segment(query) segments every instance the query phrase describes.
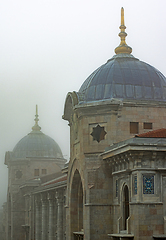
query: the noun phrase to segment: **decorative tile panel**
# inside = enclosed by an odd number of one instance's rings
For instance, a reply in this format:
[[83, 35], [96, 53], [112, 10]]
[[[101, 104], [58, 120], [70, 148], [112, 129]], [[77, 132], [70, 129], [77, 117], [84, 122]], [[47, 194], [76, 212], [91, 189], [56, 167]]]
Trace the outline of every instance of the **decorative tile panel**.
[[116, 180], [116, 197], [118, 197], [118, 180]]
[[134, 178], [134, 195], [137, 195], [137, 175], [135, 175]]
[[143, 175], [143, 194], [154, 194], [154, 175]]

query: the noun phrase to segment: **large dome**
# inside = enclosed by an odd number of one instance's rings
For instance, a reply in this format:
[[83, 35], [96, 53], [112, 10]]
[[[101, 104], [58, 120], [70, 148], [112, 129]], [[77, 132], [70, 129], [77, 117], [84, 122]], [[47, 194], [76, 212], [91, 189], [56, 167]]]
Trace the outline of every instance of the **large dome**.
[[114, 56], [103, 65], [93, 72], [85, 81], [82, 85], [78, 93], [79, 101], [84, 102], [104, 100], [115, 98], [128, 99], [153, 100], [162, 101], [166, 101], [166, 79], [161, 72], [156, 69], [150, 65], [144, 62], [140, 61], [132, 55], [128, 53], [121, 53]]
[[38, 124], [38, 115], [36, 112], [35, 124], [32, 128], [32, 131], [27, 135], [20, 140], [16, 145], [13, 150], [12, 155], [14, 159], [17, 158], [17, 159], [20, 158], [24, 159], [25, 158], [61, 158], [63, 159], [62, 151], [61, 150], [57, 143], [51, 138], [43, 133], [42, 133]]
[[132, 48], [127, 45], [125, 39], [127, 35], [125, 31], [126, 28], [124, 22], [124, 10], [122, 7], [121, 12], [121, 23], [119, 36], [121, 40], [120, 44], [115, 50], [116, 55], [114, 56], [104, 64], [92, 73], [85, 81], [77, 94], [79, 103], [94, 101], [107, 100], [114, 98], [127, 99], [143, 100], [166, 101], [166, 78], [156, 69], [150, 65], [144, 62], [140, 61], [131, 54]]

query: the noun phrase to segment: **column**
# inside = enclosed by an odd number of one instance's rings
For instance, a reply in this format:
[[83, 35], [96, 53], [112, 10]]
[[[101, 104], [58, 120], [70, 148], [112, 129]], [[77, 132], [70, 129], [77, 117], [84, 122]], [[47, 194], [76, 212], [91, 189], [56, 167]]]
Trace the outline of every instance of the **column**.
[[48, 235], [48, 227], [47, 220], [47, 216], [48, 202], [47, 195], [46, 193], [42, 193], [41, 195], [42, 209], [42, 235], [41, 240], [47, 240], [48, 238], [47, 239]]
[[54, 205], [55, 203], [54, 208], [54, 218], [53, 216], [54, 220], [54, 229], [55, 239], [57, 240], [57, 206], [58, 208], [57, 204], [56, 193], [55, 191], [54, 200]]
[[30, 239], [33, 240], [35, 239], [35, 195], [32, 195], [31, 193], [31, 216], [30, 231]]
[[35, 199], [35, 213], [36, 211], [35, 218], [35, 240], [41, 240], [41, 200], [39, 196], [36, 196]]
[[49, 210], [48, 208], [49, 216], [49, 225], [48, 229], [49, 231], [49, 235], [48, 239], [50, 240], [54, 240], [55, 238], [55, 229], [54, 214], [55, 201], [54, 196], [56, 195], [52, 192], [49, 192], [48, 195], [48, 200], [49, 206], [48, 204]]
[[59, 190], [56, 192], [57, 206], [57, 240], [63, 240], [63, 190]]

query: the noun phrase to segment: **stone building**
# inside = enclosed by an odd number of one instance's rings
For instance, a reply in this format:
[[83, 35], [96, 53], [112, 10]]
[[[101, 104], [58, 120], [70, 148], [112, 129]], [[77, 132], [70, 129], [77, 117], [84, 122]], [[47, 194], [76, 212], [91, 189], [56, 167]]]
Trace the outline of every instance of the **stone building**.
[[92, 240], [106, 239], [110, 237], [119, 239], [123, 238], [127, 239], [131, 238], [145, 240], [152, 239], [152, 237], [164, 237], [165, 203], [165, 176], [166, 172], [165, 163], [165, 149], [166, 151], [165, 139], [159, 136], [154, 138], [133, 138], [136, 134], [140, 134], [166, 127], [166, 79], [158, 70], [146, 63], [139, 60], [131, 54], [132, 50], [125, 42], [126, 34], [124, 20], [124, 10], [122, 7], [121, 14], [121, 23], [119, 36], [121, 40], [120, 44], [115, 50], [116, 55], [114, 56], [90, 75], [82, 85], [78, 92], [71, 92], [67, 94], [65, 105], [63, 118], [69, 122], [70, 129], [71, 151], [70, 161], [68, 167], [68, 172], [66, 198], [66, 221], [68, 222], [66, 231], [69, 240], [74, 239], [74, 236], [82, 235], [87, 240], [94, 239]]
[[[69, 121], [70, 131], [70, 160], [68, 164], [64, 165], [65, 161], [62, 155], [58, 156], [48, 155], [46, 159], [42, 152], [40, 160], [41, 165], [37, 162], [39, 155], [31, 149], [26, 158], [22, 151], [18, 150], [17, 155], [14, 155], [15, 150], [23, 145], [18, 143], [12, 153], [7, 153], [5, 161], [9, 168], [8, 213], [8, 240], [24, 239], [29, 240], [77, 240], [82, 239], [89, 240], [114, 239], [133, 239], [137, 240], [166, 239], [166, 206], [166, 112], [166, 78], [156, 69], [150, 65], [137, 59], [131, 54], [132, 50], [126, 43], [125, 39], [127, 35], [125, 29], [123, 7], [121, 13], [121, 23], [119, 36], [121, 40], [120, 44], [115, 50], [116, 55], [92, 73], [85, 81], [78, 92], [69, 92], [66, 98], [63, 119]], [[38, 117], [36, 115], [36, 123], [30, 135], [39, 134]], [[41, 171], [49, 165], [49, 171]], [[20, 211], [11, 211], [12, 208]], [[33, 176], [37, 172], [39, 176]], [[19, 217], [17, 222], [14, 220]]]
[[[32, 128], [32, 131], [18, 142], [12, 152], [6, 152], [5, 159], [5, 163], [8, 167], [8, 183], [7, 202], [6, 233], [6, 239], [11, 240], [20, 240], [25, 239], [25, 235], [29, 239], [35, 239], [30, 235], [34, 234], [34, 227], [32, 224], [31, 227], [26, 222], [26, 197], [26, 193], [31, 191], [36, 187], [40, 186], [41, 178], [49, 174], [55, 174], [60, 172], [66, 161], [63, 157], [61, 150], [57, 143], [53, 139], [41, 132], [41, 129], [38, 124], [38, 120], [37, 106], [36, 108], [35, 124]], [[34, 201], [31, 206], [34, 210]], [[32, 217], [34, 217], [34, 211], [32, 211]], [[29, 223], [30, 225], [33, 221]]]

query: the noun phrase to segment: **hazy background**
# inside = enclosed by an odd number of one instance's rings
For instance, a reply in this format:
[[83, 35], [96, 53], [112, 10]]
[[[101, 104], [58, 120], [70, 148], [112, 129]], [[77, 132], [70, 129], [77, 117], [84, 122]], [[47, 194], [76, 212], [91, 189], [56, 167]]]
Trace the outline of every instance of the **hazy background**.
[[12, 151], [17, 142], [23, 137], [31, 131], [31, 127], [34, 125], [35, 105], [38, 104], [39, 112], [39, 123], [44, 133], [54, 138], [61, 148], [65, 157], [69, 160], [69, 130], [68, 123], [62, 119], [63, 112], [66, 95], [70, 91], [78, 91], [84, 80], [97, 68], [114, 55], [114, 48], [118, 46], [120, 41], [118, 36], [120, 21], [120, 10], [123, 5], [125, 12], [125, 23], [127, 27], [126, 32], [128, 33], [127, 44], [133, 48], [133, 55], [157, 68], [166, 76], [166, 0], [160, 0], [83, 0], [1, 0], [0, 3], [0, 184], [0, 207], [6, 199], [7, 183], [7, 168], [4, 164], [5, 151]]

